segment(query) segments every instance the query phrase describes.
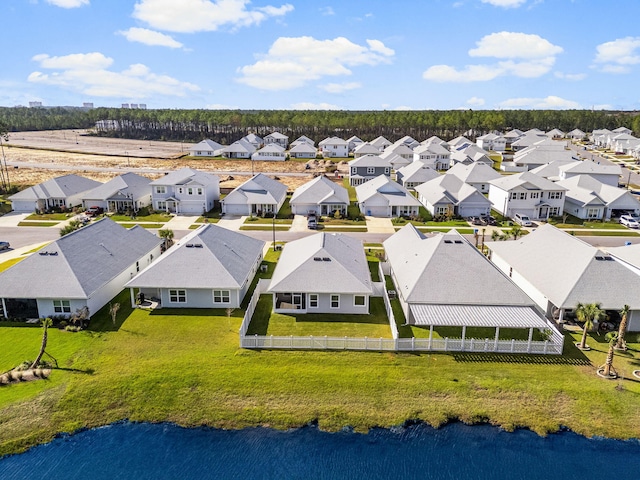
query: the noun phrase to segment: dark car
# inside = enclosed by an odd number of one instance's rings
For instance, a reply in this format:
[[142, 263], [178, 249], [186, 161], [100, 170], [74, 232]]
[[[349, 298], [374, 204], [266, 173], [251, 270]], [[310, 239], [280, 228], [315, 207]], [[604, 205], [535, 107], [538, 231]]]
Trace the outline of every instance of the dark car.
[[10, 247], [10, 243], [6, 241], [0, 241], [0, 251], [4, 250], [8, 250]]
[[86, 210], [85, 215], [89, 216], [90, 217], [94, 217], [100, 215], [104, 213], [104, 209], [102, 207], [96, 206], [91, 206]]

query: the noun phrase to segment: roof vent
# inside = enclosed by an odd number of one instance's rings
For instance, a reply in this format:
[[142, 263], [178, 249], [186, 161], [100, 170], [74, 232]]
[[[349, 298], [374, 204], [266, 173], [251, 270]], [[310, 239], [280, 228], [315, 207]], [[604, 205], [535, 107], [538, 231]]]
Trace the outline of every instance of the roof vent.
[[444, 240], [444, 243], [447, 244], [451, 244], [454, 243], [450, 240]]
[[605, 256], [604, 259], [607, 261], [614, 261], [613, 257], [609, 256]]
[[50, 253], [46, 251], [37, 252], [40, 254], [38, 255], [44, 256], [48, 256], [49, 254]]
[[464, 243], [460, 240], [455, 240], [454, 243], [457, 244], [461, 244]]
[[595, 260], [601, 261], [605, 260], [605, 257], [601, 256], [597, 255], [599, 256], [595, 256]]
[[331, 260], [332, 259], [328, 257], [324, 257], [321, 259], [325, 262], [330, 262]]
[[186, 244], [186, 248], [192, 248], [195, 246], [192, 244]]
[[56, 251], [49, 252], [49, 255], [52, 256], [57, 256], [58, 254], [58, 252], [57, 251]]
[[203, 245], [199, 243], [197, 244], [192, 245], [196, 248], [203, 248]]
[[314, 257], [313, 260], [316, 261], [322, 261], [322, 258], [320, 257]]

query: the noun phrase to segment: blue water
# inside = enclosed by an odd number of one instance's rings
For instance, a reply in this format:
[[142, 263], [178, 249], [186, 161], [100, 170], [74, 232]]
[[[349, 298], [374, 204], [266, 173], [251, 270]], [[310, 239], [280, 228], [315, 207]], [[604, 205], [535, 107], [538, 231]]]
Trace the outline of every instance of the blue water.
[[365, 435], [348, 432], [328, 433], [309, 427], [284, 432], [261, 428], [230, 431], [205, 428], [186, 429], [169, 424], [137, 424], [122, 422], [110, 426], [58, 437], [49, 444], [38, 446], [25, 453], [0, 459], [0, 480], [25, 479], [96, 479], [338, 479], [507, 479], [548, 480], [559, 479], [640, 478], [640, 442], [585, 438], [569, 432], [563, 432], [543, 438], [523, 429], [510, 434], [493, 427], [454, 424], [438, 429], [418, 425], [390, 430], [376, 429]]

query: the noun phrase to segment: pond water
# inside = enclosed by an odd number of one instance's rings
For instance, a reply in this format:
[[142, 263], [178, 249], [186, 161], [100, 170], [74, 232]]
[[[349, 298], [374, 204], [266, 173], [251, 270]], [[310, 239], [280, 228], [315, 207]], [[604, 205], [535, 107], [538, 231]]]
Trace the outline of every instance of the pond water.
[[563, 432], [543, 438], [524, 429], [509, 433], [490, 426], [468, 426], [457, 423], [436, 430], [422, 424], [393, 430], [375, 429], [366, 435], [349, 432], [325, 433], [312, 426], [283, 432], [264, 428], [256, 428], [233, 431], [204, 428], [185, 429], [174, 425], [120, 422], [106, 427], [60, 436], [48, 444], [35, 447], [25, 453], [0, 459], [0, 479], [97, 479], [358, 479], [519, 479], [536, 480], [609, 478], [640, 478], [640, 442], [585, 438], [570, 432]]

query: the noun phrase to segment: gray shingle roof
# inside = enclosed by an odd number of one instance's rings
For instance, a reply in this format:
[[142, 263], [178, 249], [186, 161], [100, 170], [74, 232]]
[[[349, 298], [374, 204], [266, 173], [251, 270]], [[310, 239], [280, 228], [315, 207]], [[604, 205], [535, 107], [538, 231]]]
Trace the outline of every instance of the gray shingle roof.
[[286, 195], [288, 187], [280, 182], [269, 177], [261, 173], [259, 173], [236, 188], [225, 197], [222, 201], [224, 203], [226, 202], [235, 204], [239, 203], [241, 199], [244, 199], [244, 203], [251, 204], [278, 204]]
[[187, 235], [157, 260], [146, 268], [130, 281], [126, 286], [146, 288], [203, 288], [207, 289], [222, 288], [237, 289], [242, 287], [263, 251], [265, 242], [213, 224], [206, 224]]
[[193, 182], [203, 185], [216, 184], [218, 183], [218, 179], [216, 175], [186, 167], [171, 172], [166, 175], [155, 180], [151, 184], [152, 186], [159, 185], [186, 185]]
[[397, 173], [401, 175], [403, 182], [408, 182], [423, 183], [438, 177], [441, 175], [437, 171], [425, 165], [421, 161], [416, 161], [399, 169]]
[[69, 174], [51, 179], [17, 193], [9, 197], [9, 200], [34, 200], [56, 198], [63, 198], [93, 189], [101, 185], [101, 183], [87, 178], [72, 174]]
[[[89, 297], [105, 284], [110, 281], [160, 244], [162, 240], [139, 226], [127, 230], [106, 217], [98, 221], [62, 237], [0, 274], [0, 298], [73, 298], [84, 299]], [[40, 255], [46, 251], [49, 255]], [[51, 255], [52, 251], [58, 254]]]
[[290, 200], [290, 205], [306, 204], [339, 203], [349, 205], [349, 200], [348, 191], [342, 186], [330, 180], [324, 176], [320, 176], [297, 188], [294, 192]]
[[369, 167], [367, 166], [376, 167], [386, 167], [391, 168], [391, 165], [389, 161], [380, 157], [379, 155], [368, 154], [355, 159], [348, 162], [349, 167]]
[[343, 234], [331, 234], [322, 232], [286, 244], [275, 270], [268, 291], [277, 292], [351, 293], [356, 294], [372, 294], [372, 283], [367, 261], [361, 241]]
[[121, 192], [125, 195], [129, 194], [133, 195], [133, 199], [137, 199], [145, 195], [151, 195], [151, 180], [135, 173], [129, 172], [122, 175], [118, 176], [103, 184], [83, 194], [83, 199], [92, 200], [106, 200], [111, 198]]
[[357, 199], [360, 204], [366, 202], [375, 196], [384, 197], [389, 205], [410, 206], [423, 206], [408, 190], [401, 185], [393, 181], [385, 175], [380, 175], [373, 179], [355, 187]]

